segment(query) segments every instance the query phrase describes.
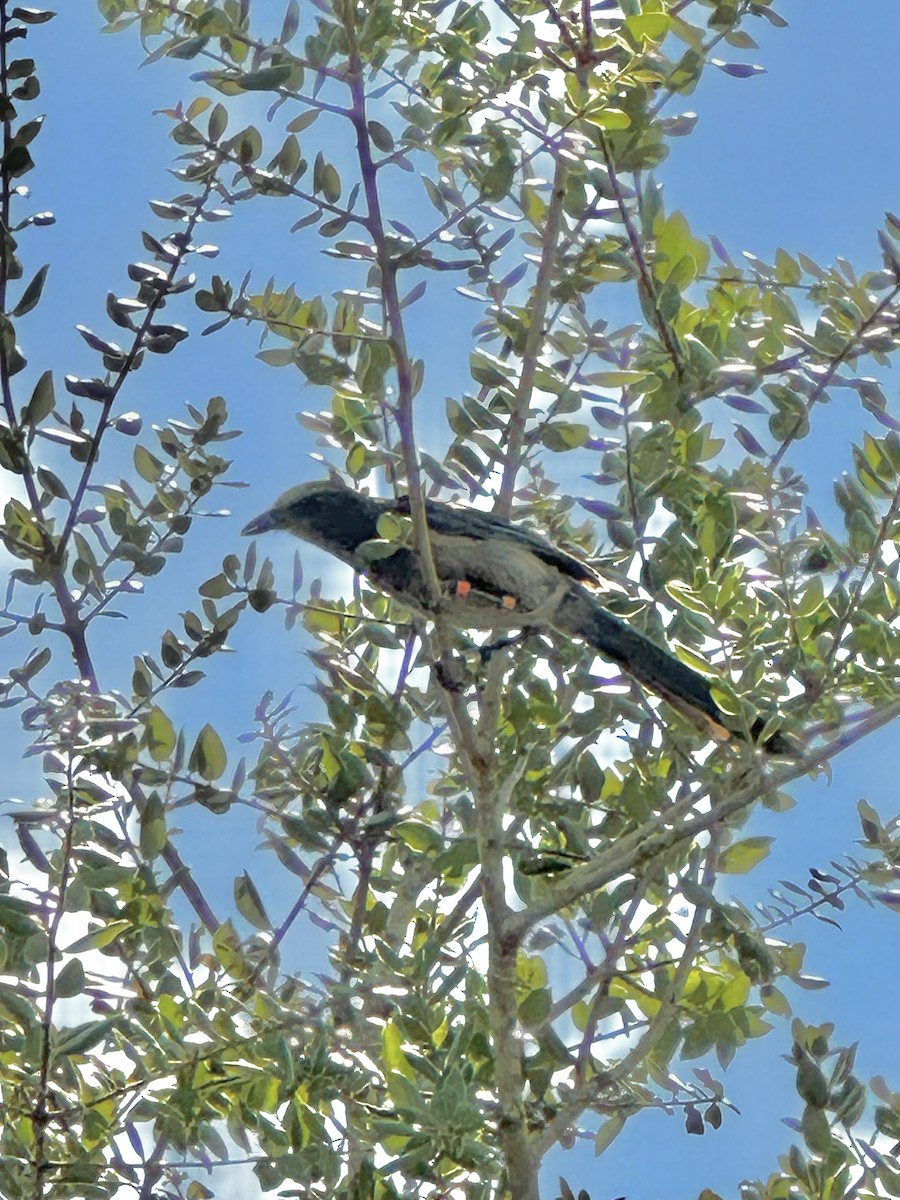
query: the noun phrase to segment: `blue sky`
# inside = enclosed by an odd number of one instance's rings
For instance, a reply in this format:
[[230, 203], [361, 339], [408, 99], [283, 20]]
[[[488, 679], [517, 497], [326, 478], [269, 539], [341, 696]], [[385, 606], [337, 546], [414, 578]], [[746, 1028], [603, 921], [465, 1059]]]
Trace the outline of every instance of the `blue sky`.
[[[896, 130], [896, 60], [900, 37], [900, 6], [893, 0], [795, 2], [782, 6], [791, 28], [778, 31], [759, 21], [751, 27], [761, 49], [741, 57], [764, 64], [768, 74], [741, 81], [711, 69], [697, 93], [680, 106], [701, 116], [694, 136], [673, 142], [671, 158], [659, 173], [669, 209], [681, 208], [697, 235], [716, 234], [736, 257], [744, 248], [768, 260], [779, 245], [827, 264], [840, 253], [862, 270], [880, 265], [875, 233], [886, 209], [900, 210], [900, 166]], [[21, 336], [30, 361], [25, 386], [49, 366], [57, 375], [94, 372], [96, 360], [73, 328], [78, 322], [108, 334], [103, 308], [107, 290], [129, 295], [125, 264], [143, 257], [138, 230], [155, 228], [147, 198], [167, 199], [180, 189], [167, 173], [173, 154], [168, 121], [152, 112], [198, 94], [188, 64], [162, 62], [139, 71], [141, 50], [134, 36], [98, 37], [99, 18], [92, 4], [70, 4], [30, 38], [44, 92], [35, 107], [49, 116], [33, 150], [39, 169], [28, 177], [35, 209], [53, 209], [57, 225], [22, 236], [26, 271], [51, 262], [45, 302], [22, 322]], [[236, 459], [233, 475], [250, 486], [223, 499], [235, 515], [209, 521], [200, 539], [129, 609], [130, 622], [109, 622], [97, 653], [107, 686], [128, 686], [137, 626], [150, 649], [228, 552], [242, 552], [238, 530], [286, 486], [319, 473], [308, 460], [312, 440], [294, 419], [297, 411], [323, 403], [293, 372], [273, 370], [254, 359], [256, 336], [237, 326], [210, 338], [194, 338], [172, 355], [153, 359], [126, 389], [122, 408], [142, 411], [148, 426], [218, 393], [226, 396], [246, 437], [229, 444]], [[788, 1029], [782, 1027], [738, 1056], [726, 1079], [729, 1096], [743, 1112], [703, 1138], [685, 1136], [680, 1121], [651, 1113], [635, 1120], [599, 1163], [587, 1149], [554, 1157], [546, 1172], [548, 1194], [559, 1173], [598, 1200], [624, 1194], [632, 1200], [689, 1200], [705, 1185], [733, 1197], [740, 1179], [766, 1175], [793, 1138], [779, 1117], [801, 1111], [790, 1068], [779, 1056], [790, 1048]], [[900, 1081], [900, 1063], [893, 1008], [900, 940], [888, 913], [850, 904], [842, 933], [813, 923], [791, 934], [809, 943], [808, 969], [833, 980], [828, 991], [791, 994], [797, 1015], [807, 1021], [834, 1020], [840, 1044], [860, 1040], [859, 1072]], [[796, 787], [797, 809], [780, 817], [761, 811], [750, 830], [779, 838], [771, 858], [734, 888], [750, 903], [783, 876], [805, 883], [802, 871], [840, 856], [857, 836], [855, 801], [864, 796], [886, 816], [895, 810], [893, 734], [888, 731], [837, 761], [830, 786], [821, 780]], [[248, 728], [261, 690], [288, 691], [306, 676], [302, 637], [287, 638], [276, 615], [244, 618], [233, 641], [238, 654], [212, 664], [209, 685], [175, 696], [166, 706], [194, 732], [207, 718], [233, 736]], [[223, 246], [214, 270], [237, 280], [251, 267], [256, 281], [299, 278], [302, 292], [331, 291], [344, 282], [333, 260], [314, 256], [286, 231], [297, 215], [284, 203], [262, 200], [208, 233]], [[180, 812], [185, 856], [220, 912], [230, 909], [232, 882], [256, 836], [254, 820], [237, 809], [222, 817], [187, 809]], [[832, 519], [831, 482], [847, 464], [862, 421], [855, 400], [832, 404], [815, 439], [798, 447], [797, 465], [810, 472], [814, 507]], [[439, 385], [440, 412], [444, 393], [466, 386], [468, 329], [478, 315], [456, 300], [439, 327], [427, 311], [412, 332]], [[294, 547], [275, 543], [265, 548], [286, 573]], [[303, 554], [308, 578], [330, 569], [323, 556]], [[263, 122], [266, 97], [253, 99], [244, 119]], [[14, 785], [24, 793], [31, 787], [28, 771], [13, 766]], [[200, 328], [191, 305], [171, 317]], [[270, 911], [281, 912], [286, 898], [274, 894]], [[16, 741], [6, 716], [3, 742]]]

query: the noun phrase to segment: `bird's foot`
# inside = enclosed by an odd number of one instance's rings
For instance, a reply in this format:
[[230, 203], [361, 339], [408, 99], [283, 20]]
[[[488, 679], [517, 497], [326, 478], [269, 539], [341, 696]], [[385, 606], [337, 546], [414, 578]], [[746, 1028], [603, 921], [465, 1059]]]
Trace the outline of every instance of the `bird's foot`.
[[464, 692], [471, 682], [465, 661], [461, 656], [447, 654], [433, 664], [436, 677], [440, 685], [445, 691], [457, 694]]
[[483, 665], [487, 665], [494, 654], [504, 649], [523, 645], [527, 639], [537, 631], [531, 628], [524, 628], [517, 635], [503, 638], [485, 644], [480, 647], [480, 654]]

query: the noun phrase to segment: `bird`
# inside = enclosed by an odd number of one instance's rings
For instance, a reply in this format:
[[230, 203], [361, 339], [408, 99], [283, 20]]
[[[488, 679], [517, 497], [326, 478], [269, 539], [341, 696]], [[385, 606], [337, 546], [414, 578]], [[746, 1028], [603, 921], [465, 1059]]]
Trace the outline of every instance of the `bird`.
[[[288, 490], [241, 531], [247, 537], [282, 529], [331, 553], [412, 610], [434, 617], [436, 603], [454, 625], [464, 628], [546, 630], [581, 641], [663, 699], [718, 741], [746, 738], [748, 732], [725, 714], [713, 698], [711, 684], [705, 677], [604, 607], [592, 589], [602, 582], [588, 564], [562, 550], [527, 527], [480, 510], [429, 499], [424, 503], [433, 563], [442, 595], [432, 596], [418, 550], [401, 542], [384, 543], [378, 525], [385, 515], [410, 516], [409, 497], [376, 498], [332, 480], [306, 482]], [[777, 731], [760, 744], [771, 754], [791, 753], [790, 743]], [[767, 721], [758, 716], [749, 730], [750, 739], [757, 743]]]

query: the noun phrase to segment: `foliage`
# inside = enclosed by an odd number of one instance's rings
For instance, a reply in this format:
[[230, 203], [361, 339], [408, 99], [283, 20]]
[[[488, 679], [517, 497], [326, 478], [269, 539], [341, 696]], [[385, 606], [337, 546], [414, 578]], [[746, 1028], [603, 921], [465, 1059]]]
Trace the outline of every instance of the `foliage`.
[[[253, 32], [250, 0], [99, 0], [109, 31], [137, 29], [152, 60], [188, 59], [205, 94], [170, 110], [179, 192], [151, 206], [163, 229], [141, 234], [149, 262], [129, 266], [134, 296], [106, 298], [118, 341], [81, 329], [100, 362], [95, 377], [65, 376], [65, 405], [49, 369], [22, 395], [18, 321], [41, 301], [47, 267], [25, 276], [18, 243], [50, 214], [21, 215], [40, 119], [28, 115], [39, 90], [33, 60], [6, 53], [53, 15], [0, 3], [5, 146], [0, 168], [0, 463], [11, 484], [0, 536], [13, 565], [0, 627], [19, 656], [0, 687], [0, 705], [19, 716], [43, 771], [34, 803], [8, 803], [21, 868], [1, 861], [0, 1194], [11, 1197], [208, 1196], [233, 1163], [251, 1162], [261, 1188], [304, 1197], [537, 1197], [537, 1170], [550, 1150], [592, 1135], [598, 1154], [645, 1108], [679, 1112], [692, 1135], [728, 1120], [724, 1086], [713, 1070], [791, 1013], [784, 982], [815, 988], [793, 926], [857, 899], [896, 908], [897, 827], [861, 802], [862, 853], [751, 910], [716, 891], [719, 875], [752, 870], [769, 843], [740, 833], [753, 806], [787, 807], [789, 785], [900, 713], [897, 558], [900, 428], [871, 369], [890, 362], [900, 340], [900, 219], [888, 217], [879, 266], [863, 273], [779, 251], [773, 264], [698, 239], [651, 174], [692, 120], [664, 113], [711, 68], [741, 78], [759, 68], [717, 58], [723, 47], [753, 49], [752, 23], [784, 24], [774, 3], [633, 1], [618, 6], [504, 0], [495, 4], [320, 0], [309, 13], [290, 0], [277, 36]], [[437, 619], [431, 629], [361, 581], [348, 599], [333, 599], [296, 576], [289, 596], [255, 548], [227, 557], [153, 654], [136, 645], [130, 694], [113, 691], [94, 666], [104, 622], [197, 535], [205, 497], [227, 481], [228, 410], [218, 396], [146, 434], [121, 396], [147, 355], [179, 352], [189, 293], [221, 337], [235, 321], [259, 327], [265, 363], [297, 370], [328, 402], [302, 419], [333, 467], [359, 486], [387, 484], [409, 494], [414, 538], [427, 549], [423, 495], [441, 492], [492, 503], [594, 560], [614, 586], [609, 605], [716, 678], [719, 703], [748, 722], [762, 709], [803, 748], [796, 760], [774, 764], [735, 742], [709, 749], [676, 712], [585, 662], [582, 648], [535, 639], [488, 655]], [[793, 1148], [766, 1182], [744, 1184], [747, 1198], [900, 1195], [900, 1096], [878, 1079], [869, 1092], [854, 1073], [854, 1052], [797, 1018], [790, 1029], [802, 1111]], [[255, 711], [256, 761], [234, 765], [212, 718], [188, 740], [170, 712], [171, 694], [213, 673], [235, 623], [276, 609], [307, 632], [319, 706], [315, 720], [268, 693]], [[300, 254], [320, 246], [355, 274], [355, 283], [327, 296], [188, 273], [215, 252], [198, 230], [265, 196], [290, 206]], [[223, 815], [240, 801], [258, 810], [269, 868], [300, 889], [283, 920], [271, 920], [248, 867], [235, 881], [233, 917], [220, 922], [184, 863], [173, 814], [191, 803]], [[427, 453], [416, 434], [435, 391], [411, 321], [452, 286], [477, 305], [467, 394], [447, 401], [443, 453]], [[827, 528], [805, 505], [800, 451], [835, 389], [855, 394], [870, 419], [835, 490], [845, 528]], [[284, 938], [306, 920], [331, 936], [328, 973], [282, 955]], [[588, 477], [587, 524], [549, 475], [550, 463]], [[238, 126], [241, 101], [260, 92], [271, 102], [265, 127]], [[122, 478], [106, 473], [123, 438], [135, 446]], [[444, 687], [434, 664], [455, 664], [461, 682]], [[604, 314], [616, 302], [634, 318], [617, 327]]]

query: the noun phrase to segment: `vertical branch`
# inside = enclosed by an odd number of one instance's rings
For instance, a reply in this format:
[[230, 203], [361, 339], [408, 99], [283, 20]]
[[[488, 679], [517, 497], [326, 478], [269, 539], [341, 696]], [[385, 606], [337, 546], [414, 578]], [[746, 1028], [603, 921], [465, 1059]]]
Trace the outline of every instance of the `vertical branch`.
[[[636, 1066], [645, 1059], [665, 1031], [672, 1013], [676, 1010], [698, 953], [702, 931], [707, 919], [708, 910], [706, 905], [696, 904], [685, 940], [682, 953], [668, 986], [661, 994], [661, 1006], [646, 1032], [611, 1072], [611, 1080], [625, 1080], [630, 1076]], [[721, 824], [711, 824], [709, 842], [705, 853], [702, 873], [699, 882], [701, 888], [710, 892], [715, 883], [716, 873], [715, 868], [724, 840]]]
[[676, 377], [680, 381], [683, 374], [683, 360], [681, 348], [660, 307], [654, 277], [620, 183], [609, 142], [602, 131], [598, 131], [599, 145], [605, 160], [613, 195], [623, 224], [638, 274], [638, 285], [647, 302], [653, 327], [664, 346], [672, 362]]
[[350, 118], [355, 130], [357, 150], [367, 208], [366, 227], [374, 242], [380, 274], [387, 336], [394, 358], [397, 381], [396, 421], [399, 431], [416, 548], [419, 553], [428, 589], [435, 603], [440, 596], [440, 588], [431, 550], [414, 429], [413, 404], [414, 397], [413, 372], [403, 319], [398, 283], [398, 265], [392, 254], [384, 225], [377, 179], [377, 166], [374, 161], [369, 137], [363, 63], [357, 42], [354, 5], [349, 5], [345, 26], [350, 44], [349, 63], [349, 85], [351, 96]]
[[[0, 340], [0, 390], [3, 408], [12, 437], [19, 437], [22, 448], [21, 461], [21, 477], [28, 501], [43, 541], [43, 554], [49, 559], [53, 553], [53, 542], [47, 530], [46, 517], [41, 500], [31, 455], [24, 449], [24, 432], [17, 417], [12, 393], [10, 351], [5, 338]], [[65, 630], [81, 677], [96, 684], [84, 637], [84, 630], [73, 617], [74, 605], [64, 577], [56, 568], [50, 575], [50, 583], [58, 602]], [[4, 169], [0, 174], [0, 224], [4, 237], [4, 246], [0, 258], [0, 316], [5, 324], [9, 323], [9, 271], [11, 207], [10, 175]], [[6, 0], [0, 0], [0, 89], [7, 96], [9, 92], [8, 65], [8, 47], [10, 43], [9, 17]], [[13, 137], [11, 106], [7, 103], [4, 107], [2, 130], [4, 156]]]
[[625, 482], [631, 518], [636, 540], [635, 545], [641, 564], [643, 578], [648, 565], [644, 536], [646, 524], [641, 517], [637, 501], [637, 490], [633, 459], [632, 417], [630, 405], [630, 394], [628, 388], [624, 388], [622, 394], [623, 431], [624, 437]]
[[[9, 355], [5, 339], [0, 339], [0, 386], [3, 408], [11, 431], [15, 432], [19, 427], [10, 385], [11, 375]], [[9, 19], [6, 0], [0, 0], [0, 87], [5, 95], [9, 93], [8, 71]], [[28, 499], [43, 533], [45, 528], [44, 517], [30, 457], [23, 454], [22, 477]], [[0, 174], [0, 226], [6, 239], [9, 233], [11, 214], [11, 198], [10, 175], [3, 170]], [[8, 287], [9, 281], [8, 258], [9, 248], [6, 244], [0, 258], [0, 312], [5, 322], [9, 304]], [[2, 126], [3, 150], [5, 155], [12, 138], [11, 105], [5, 104]]]
[[[464, 702], [456, 695], [446, 696], [449, 721], [475, 803], [481, 891], [488, 929], [488, 965], [489, 1015], [499, 1113], [498, 1134], [505, 1162], [508, 1194], [519, 1200], [539, 1200], [536, 1160], [528, 1132], [524, 1102], [525, 1086], [518, 1026], [516, 960], [519, 943], [509, 933], [509, 909], [506, 898], [503, 817], [518, 774], [514, 769], [503, 786], [498, 787], [492, 773], [493, 759], [488, 749], [491, 731], [482, 724], [473, 729]], [[376, 247], [388, 337], [394, 356], [398, 390], [396, 417], [408, 487], [415, 542], [431, 595], [437, 600], [441, 594], [432, 557], [414, 433], [413, 408], [414, 391], [412, 366], [404, 329], [398, 284], [398, 267], [386, 237], [367, 124], [363, 66], [351, 18], [346, 22], [350, 41], [349, 78], [352, 99], [351, 110], [367, 208], [367, 227]], [[558, 156], [552, 196], [545, 229], [544, 246], [532, 301], [532, 322], [528, 334], [515, 407], [509, 424], [505, 466], [499, 504], [508, 510], [513, 495], [541, 350], [562, 222], [566, 167]], [[438, 613], [438, 641], [442, 640]]]
[[61, 563], [67, 543], [77, 522], [79, 511], [100, 451], [100, 443], [109, 425], [113, 407], [126, 378], [132, 369], [150, 330], [157, 312], [164, 303], [191, 248], [191, 241], [202, 211], [212, 192], [216, 177], [214, 169], [207, 179], [203, 190], [186, 222], [184, 232], [178, 235], [177, 248], [165, 277], [158, 282], [154, 299], [148, 304], [143, 320], [136, 331], [130, 347], [111, 387], [109, 395], [103, 401], [100, 414], [78, 484], [73, 495], [67, 519], [55, 551], [56, 560]]
[[513, 410], [507, 428], [506, 447], [503, 472], [495, 510], [503, 515], [509, 516], [517, 477], [521, 464], [525, 434], [539, 358], [545, 340], [545, 326], [562, 227], [565, 187], [568, 169], [561, 151], [556, 157], [553, 186], [544, 229], [540, 262], [530, 305], [530, 322], [522, 358], [522, 365]]
[[71, 762], [67, 768], [67, 800], [65, 832], [62, 841], [57, 894], [47, 933], [47, 949], [45, 961], [46, 980], [43, 1018], [41, 1023], [40, 1052], [36, 1097], [31, 1113], [31, 1122], [34, 1133], [34, 1149], [32, 1163], [34, 1172], [33, 1193], [34, 1200], [40, 1200], [44, 1195], [44, 1177], [50, 1165], [47, 1154], [47, 1129], [49, 1121], [48, 1105], [50, 1068], [53, 1052], [53, 1016], [56, 999], [56, 964], [59, 951], [58, 935], [65, 908], [67, 889], [70, 875], [75, 821], [73, 780]]
[[[8, 315], [11, 202], [10, 175], [4, 170], [0, 179], [0, 224], [4, 233], [4, 249], [0, 259], [0, 313], [10, 336], [0, 340], [0, 398], [13, 441], [21, 446], [21, 464], [19, 469], [30, 508], [42, 540], [41, 549], [32, 551], [32, 557], [42, 563], [42, 574], [52, 590], [62, 618], [60, 627], [67, 639], [80, 677], [95, 692], [100, 689], [87, 642], [86, 631], [88, 622], [80, 613], [65, 570], [66, 548], [76, 525], [87, 488], [100, 451], [100, 444], [110, 422], [112, 409], [126, 378], [135, 365], [158, 310], [164, 303], [176, 275], [189, 252], [192, 235], [215, 181], [215, 171], [211, 172], [183, 233], [175, 241], [177, 247], [167, 274], [158, 286], [155, 298], [150, 302], [130, 348], [103, 402], [99, 416], [61, 534], [56, 540], [51, 536], [38, 485], [35, 465], [26, 442], [26, 431], [16, 414], [10, 378], [22, 363], [13, 361], [19, 353], [10, 346], [12, 330]], [[8, 93], [8, 67], [7, 48], [12, 34], [5, 0], [0, 0], [0, 88]], [[9, 149], [12, 137], [11, 107], [7, 104], [2, 126], [4, 152]]]
[[492, 763], [483, 760], [477, 764], [476, 827], [481, 867], [481, 889], [488, 929], [488, 963], [489, 1017], [494, 1059], [495, 1082], [500, 1113], [498, 1133], [505, 1163], [508, 1194], [516, 1200], [539, 1200], [536, 1159], [528, 1130], [523, 1097], [525, 1088], [521, 1040], [518, 1034], [517, 984], [516, 963], [519, 941], [509, 933], [509, 907], [506, 900], [504, 875], [503, 816], [508, 807], [512, 791], [524, 770], [524, 759], [519, 768], [513, 768], [499, 788], [492, 778]]

